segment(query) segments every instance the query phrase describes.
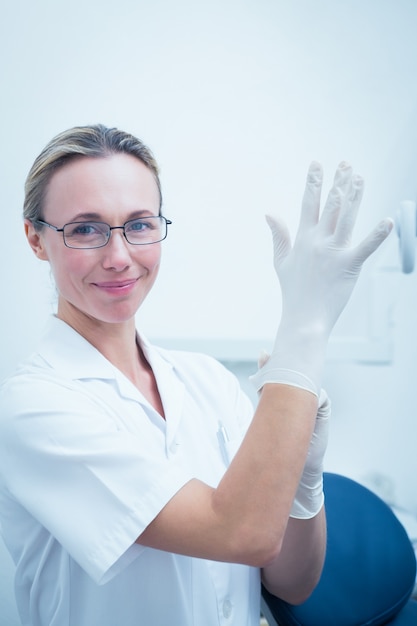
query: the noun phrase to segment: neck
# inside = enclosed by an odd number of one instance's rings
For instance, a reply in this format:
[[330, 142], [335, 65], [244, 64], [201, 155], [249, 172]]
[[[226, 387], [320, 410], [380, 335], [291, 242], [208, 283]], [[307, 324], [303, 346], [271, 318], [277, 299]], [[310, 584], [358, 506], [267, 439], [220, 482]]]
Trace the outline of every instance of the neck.
[[131, 381], [148, 400], [160, 414], [164, 418], [164, 411], [154, 375], [152, 369], [146, 359], [141, 348], [136, 339], [135, 318], [119, 323], [106, 323], [90, 317], [75, 309], [71, 310], [58, 308], [57, 317], [67, 323], [90, 343], [109, 361]]

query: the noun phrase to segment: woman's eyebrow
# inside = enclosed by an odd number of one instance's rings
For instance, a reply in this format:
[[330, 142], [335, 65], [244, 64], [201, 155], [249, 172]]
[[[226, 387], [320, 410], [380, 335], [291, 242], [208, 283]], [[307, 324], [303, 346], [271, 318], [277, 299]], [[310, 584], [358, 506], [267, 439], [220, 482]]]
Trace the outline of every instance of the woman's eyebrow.
[[72, 221], [76, 221], [81, 219], [86, 220], [92, 220], [99, 221], [102, 219], [99, 213], [93, 212], [81, 212], [72, 217]]
[[[95, 212], [80, 212], [70, 219], [74, 222], [81, 220], [103, 221], [103, 217], [102, 214]], [[158, 215], [158, 210], [156, 213], [149, 209], [138, 209], [130, 212], [127, 216], [125, 221], [127, 221], [144, 216], [149, 216]]]

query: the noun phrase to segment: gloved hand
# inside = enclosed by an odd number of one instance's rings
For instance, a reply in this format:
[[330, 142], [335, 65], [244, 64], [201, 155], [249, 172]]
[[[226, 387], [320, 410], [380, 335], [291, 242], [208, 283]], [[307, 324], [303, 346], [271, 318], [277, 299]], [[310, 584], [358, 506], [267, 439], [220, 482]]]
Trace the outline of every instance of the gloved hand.
[[[329, 435], [329, 420], [331, 413], [331, 403], [325, 390], [321, 389], [318, 405], [318, 409], [315, 422], [315, 426], [309, 446], [306, 460], [303, 471], [292, 506], [290, 513], [290, 517], [301, 519], [308, 519], [315, 516], [320, 510], [324, 503], [323, 480], [323, 465], [324, 457], [327, 447]], [[264, 351], [259, 355], [258, 366], [263, 367], [267, 362], [271, 355]]]
[[326, 349], [329, 336], [340, 314], [348, 301], [364, 262], [386, 238], [392, 229], [393, 221], [389, 218], [382, 220], [362, 242], [354, 247], [350, 247], [351, 236], [363, 192], [363, 178], [353, 174], [349, 164], [342, 162], [336, 171], [333, 185], [319, 219], [323, 175], [321, 165], [313, 161], [309, 169], [303, 200], [299, 228], [292, 248], [286, 224], [269, 216], [267, 220], [273, 234], [274, 264], [282, 290], [282, 315], [273, 349], [267, 362], [251, 379], [258, 391], [267, 383], [284, 383], [304, 388], [319, 396]]
[[302, 519], [307, 519], [313, 517], [319, 512], [322, 507], [324, 502], [323, 483], [323, 465], [324, 455], [327, 447], [329, 430], [329, 420], [331, 412], [331, 404], [326, 392], [322, 388], [319, 399], [319, 406], [316, 418], [314, 431], [310, 443], [306, 461], [303, 471], [292, 506], [290, 513], [290, 517]]

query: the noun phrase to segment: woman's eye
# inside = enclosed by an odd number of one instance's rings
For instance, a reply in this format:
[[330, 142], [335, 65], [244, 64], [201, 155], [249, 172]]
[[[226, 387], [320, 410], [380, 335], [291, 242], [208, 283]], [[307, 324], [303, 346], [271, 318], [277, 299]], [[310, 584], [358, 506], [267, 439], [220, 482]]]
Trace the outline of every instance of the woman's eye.
[[98, 231], [94, 224], [84, 223], [86, 224], [81, 224], [74, 228], [73, 233], [74, 234], [92, 234]]
[[144, 233], [151, 228], [151, 224], [147, 222], [141, 221], [136, 221], [129, 224], [127, 229], [129, 233], [136, 234], [140, 234]]
[[135, 222], [130, 225], [129, 230], [138, 231], [145, 230], [148, 226], [146, 223], [142, 222]]

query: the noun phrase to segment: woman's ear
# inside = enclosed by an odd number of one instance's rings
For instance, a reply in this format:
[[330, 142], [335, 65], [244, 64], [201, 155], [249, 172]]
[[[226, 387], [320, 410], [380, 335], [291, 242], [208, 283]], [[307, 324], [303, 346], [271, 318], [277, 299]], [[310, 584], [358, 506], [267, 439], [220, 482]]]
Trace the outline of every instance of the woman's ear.
[[41, 235], [41, 231], [37, 231], [31, 221], [25, 218], [24, 225], [25, 233], [29, 244], [35, 254], [39, 259], [44, 260], [48, 260], [47, 252], [43, 244], [43, 241]]

